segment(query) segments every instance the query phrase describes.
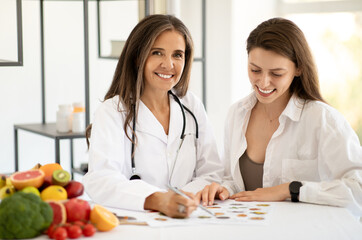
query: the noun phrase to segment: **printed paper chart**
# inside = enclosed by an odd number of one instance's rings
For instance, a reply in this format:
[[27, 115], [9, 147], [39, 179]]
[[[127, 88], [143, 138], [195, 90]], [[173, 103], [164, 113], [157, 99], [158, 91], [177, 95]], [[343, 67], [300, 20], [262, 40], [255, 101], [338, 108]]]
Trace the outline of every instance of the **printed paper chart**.
[[145, 213], [145, 217], [144, 221], [146, 221], [148, 225], [153, 227], [176, 226], [184, 225], [207, 224], [256, 224], [258, 225], [263, 224], [267, 224], [271, 216], [272, 205], [271, 203], [255, 202], [239, 202], [232, 200], [228, 200], [224, 201], [215, 201], [215, 205], [206, 207], [215, 214], [215, 217], [211, 216], [210, 214], [203, 210], [199, 208], [193, 212], [189, 218], [183, 219], [178, 219], [170, 218], [158, 212], [149, 212]]

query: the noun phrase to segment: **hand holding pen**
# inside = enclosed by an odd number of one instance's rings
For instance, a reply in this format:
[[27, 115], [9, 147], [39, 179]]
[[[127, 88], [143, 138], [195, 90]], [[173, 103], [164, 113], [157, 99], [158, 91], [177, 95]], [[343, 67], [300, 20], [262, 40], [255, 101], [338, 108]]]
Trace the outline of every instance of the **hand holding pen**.
[[[184, 198], [191, 199], [190, 197], [178, 189], [170, 185], [168, 185], [168, 188], [172, 191], [179, 195], [183, 196]], [[214, 214], [206, 208], [200, 204], [199, 203], [198, 207], [205, 211], [209, 214], [213, 216], [214, 216]], [[183, 212], [185, 210], [185, 206], [180, 204], [179, 203], [178, 210], [179, 212]]]
[[155, 210], [161, 212], [166, 215], [170, 217], [177, 218], [184, 218], [190, 216], [193, 211], [197, 209], [199, 201], [192, 193], [182, 193], [189, 197], [182, 196], [176, 193], [170, 189], [169, 191], [165, 192], [156, 192], [147, 197], [144, 206], [144, 210]]

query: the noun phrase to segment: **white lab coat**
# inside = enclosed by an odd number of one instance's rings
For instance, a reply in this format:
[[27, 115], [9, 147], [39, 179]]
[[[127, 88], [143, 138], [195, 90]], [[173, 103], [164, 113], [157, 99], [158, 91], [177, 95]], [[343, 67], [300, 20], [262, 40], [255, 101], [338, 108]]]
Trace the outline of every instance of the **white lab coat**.
[[[202, 103], [193, 93], [188, 93], [180, 101], [193, 112], [197, 119], [199, 127], [199, 139], [195, 141], [196, 126], [192, 117], [185, 109], [186, 119], [186, 134], [192, 133], [186, 136], [175, 164], [175, 157], [180, 141], [183, 123], [182, 113], [179, 105], [170, 94], [170, 117], [169, 134], [166, 135], [162, 126], [149, 109], [140, 100], [136, 126], [137, 145], [135, 149], [135, 162], [137, 174], [141, 176], [142, 180], [129, 180], [132, 174], [131, 159], [131, 141], [127, 138], [123, 127], [125, 115], [117, 110], [118, 96], [107, 100], [99, 106], [95, 114], [90, 141], [88, 173], [83, 178], [86, 192], [93, 201], [106, 206], [134, 210], [143, 210], [145, 198], [156, 191], [166, 191], [168, 182], [171, 178], [171, 185], [195, 193], [213, 181], [220, 182], [223, 174], [223, 168], [217, 150], [215, 138]], [[176, 164], [171, 176], [172, 168]], [[121, 103], [120, 109], [124, 108]]]
[[[300, 201], [304, 202], [347, 207], [357, 216], [362, 216], [362, 149], [357, 135], [340, 113], [328, 105], [318, 101], [304, 101], [293, 95], [279, 118], [280, 125], [273, 135], [267, 147], [266, 151], [263, 174], [263, 187], [269, 187], [293, 181], [301, 181], [303, 185], [300, 190]], [[229, 111], [225, 126], [225, 148], [224, 156], [226, 165], [223, 185], [233, 194], [245, 190], [238, 163], [240, 156], [248, 149], [245, 135], [252, 109], [257, 101], [255, 93], [253, 93], [232, 105]]]

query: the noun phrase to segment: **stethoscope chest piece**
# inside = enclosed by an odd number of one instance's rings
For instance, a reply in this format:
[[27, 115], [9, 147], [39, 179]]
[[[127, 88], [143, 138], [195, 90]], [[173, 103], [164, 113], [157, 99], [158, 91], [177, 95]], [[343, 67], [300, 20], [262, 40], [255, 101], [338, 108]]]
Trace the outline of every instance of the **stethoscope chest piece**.
[[[137, 173], [136, 175], [136, 170], [135, 166], [133, 166], [132, 169], [132, 177], [131, 175], [130, 180], [140, 180], [141, 178]], [[133, 159], [132, 161], [132, 165], [134, 165], [134, 161]]]
[[140, 180], [141, 178], [139, 175], [135, 174], [131, 176], [130, 179], [131, 180]]

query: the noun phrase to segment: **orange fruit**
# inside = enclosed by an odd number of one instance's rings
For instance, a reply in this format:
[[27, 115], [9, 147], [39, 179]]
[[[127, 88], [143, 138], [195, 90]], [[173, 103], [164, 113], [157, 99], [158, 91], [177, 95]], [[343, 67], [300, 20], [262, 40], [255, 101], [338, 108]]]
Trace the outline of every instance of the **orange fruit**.
[[65, 189], [61, 186], [55, 185], [51, 185], [44, 189], [40, 194], [40, 196], [43, 201], [47, 201], [51, 200], [55, 201], [66, 200], [67, 198], [67, 193]]
[[43, 171], [45, 175], [45, 176], [49, 176], [51, 177], [54, 171], [59, 169], [63, 169], [61, 165], [57, 163], [50, 163], [48, 164], [42, 165], [39, 169]]
[[96, 227], [99, 231], [108, 231], [119, 225], [119, 221], [117, 217], [111, 212], [105, 208], [100, 205], [96, 204], [91, 211], [90, 216], [90, 220]]
[[31, 186], [38, 188], [43, 184], [44, 180], [44, 172], [40, 170], [28, 170], [26, 171], [13, 173], [10, 177], [11, 184], [18, 190], [20, 190], [26, 187]]

